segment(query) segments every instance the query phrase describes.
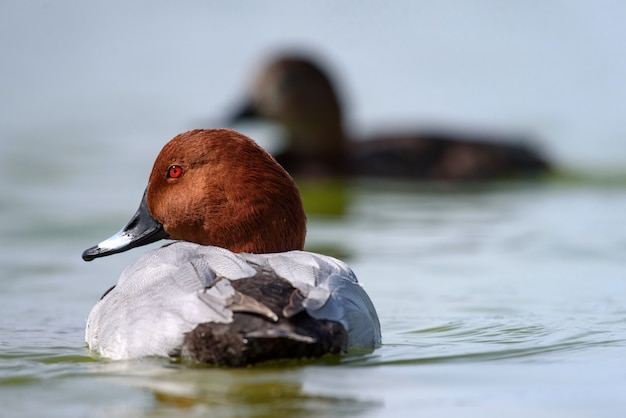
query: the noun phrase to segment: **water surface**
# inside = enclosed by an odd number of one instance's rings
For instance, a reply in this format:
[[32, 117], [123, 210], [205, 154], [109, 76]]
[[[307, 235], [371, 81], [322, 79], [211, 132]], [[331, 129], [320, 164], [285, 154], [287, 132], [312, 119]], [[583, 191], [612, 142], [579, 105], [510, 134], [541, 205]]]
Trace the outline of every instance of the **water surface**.
[[103, 182], [98, 185], [104, 197], [85, 200], [80, 193], [84, 182], [72, 175], [60, 176], [60, 196], [41, 184], [41, 176], [24, 173], [21, 192], [16, 185], [4, 185], [6, 195], [15, 196], [2, 205], [0, 301], [0, 403], [15, 416], [197, 416], [209, 413], [215, 416], [412, 416], [416, 413], [432, 416], [620, 416], [626, 406], [622, 393], [626, 388], [626, 274], [623, 263], [626, 233], [620, 222], [626, 212], [626, 186], [592, 181], [502, 184], [486, 187], [438, 188], [392, 183], [351, 183], [347, 189], [348, 205], [343, 216], [310, 216], [308, 248], [340, 256], [350, 263], [378, 307], [383, 331], [384, 346], [371, 353], [238, 370], [207, 368], [157, 359], [117, 362], [93, 358], [83, 347], [84, 320], [102, 292], [114, 283], [122, 267], [145, 250], [141, 249], [90, 263], [80, 261], [80, 251], [116, 230], [134, 210], [143, 188], [121, 193], [122, 204], [101, 208], [102, 200], [119, 193], [116, 183]]

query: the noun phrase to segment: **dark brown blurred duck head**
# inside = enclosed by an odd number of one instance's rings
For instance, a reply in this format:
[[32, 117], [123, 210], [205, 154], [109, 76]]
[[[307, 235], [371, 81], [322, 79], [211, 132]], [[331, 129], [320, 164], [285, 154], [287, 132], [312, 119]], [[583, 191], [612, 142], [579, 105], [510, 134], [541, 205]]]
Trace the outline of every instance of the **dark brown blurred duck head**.
[[347, 141], [342, 124], [343, 117], [341, 104], [334, 85], [321, 67], [307, 58], [295, 56], [284, 56], [271, 60], [258, 74], [253, 82], [249, 97], [240, 110], [233, 116], [233, 122], [249, 119], [261, 118], [275, 122], [285, 130], [286, 150], [276, 156], [288, 170], [313, 174], [324, 174], [328, 171], [339, 172], [347, 157]]

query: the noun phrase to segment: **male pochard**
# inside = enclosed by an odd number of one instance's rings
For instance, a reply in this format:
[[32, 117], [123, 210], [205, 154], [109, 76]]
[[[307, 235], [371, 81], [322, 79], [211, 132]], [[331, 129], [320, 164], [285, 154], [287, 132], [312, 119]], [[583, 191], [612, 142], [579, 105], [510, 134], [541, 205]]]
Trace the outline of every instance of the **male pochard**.
[[286, 149], [275, 154], [276, 159], [295, 177], [328, 176], [359, 176], [451, 181], [468, 180], [480, 180], [543, 173], [550, 169], [547, 160], [517, 136], [492, 134], [479, 131], [444, 129], [425, 129], [413, 131], [391, 132], [368, 138], [352, 138], [345, 130], [343, 124], [343, 109], [332, 82], [319, 65], [304, 56], [284, 55], [271, 60], [261, 70], [252, 85], [250, 96], [232, 118], [231, 123], [252, 118], [264, 118], [278, 123], [285, 131]]
[[310, 357], [343, 352], [352, 347], [372, 348], [381, 343], [379, 320], [373, 305], [350, 268], [341, 261], [328, 256], [302, 251], [306, 234], [305, 216], [297, 187], [285, 170], [251, 139], [232, 129], [192, 130], [179, 135], [166, 144], [156, 159], [139, 209], [126, 226], [112, 237], [85, 251], [82, 258], [87, 261], [164, 239], [180, 240], [146, 253], [123, 271], [116, 286], [109, 290], [95, 306], [88, 317], [85, 338], [90, 349], [107, 358], [126, 359], [147, 356], [166, 356], [181, 357], [219, 365], [241, 366], [271, 359]]

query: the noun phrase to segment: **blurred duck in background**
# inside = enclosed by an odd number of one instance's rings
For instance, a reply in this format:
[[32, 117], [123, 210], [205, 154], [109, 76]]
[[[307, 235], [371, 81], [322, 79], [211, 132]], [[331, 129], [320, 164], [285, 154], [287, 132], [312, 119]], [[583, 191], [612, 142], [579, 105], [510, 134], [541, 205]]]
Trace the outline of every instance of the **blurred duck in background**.
[[451, 129], [429, 129], [386, 133], [369, 138], [352, 138], [343, 127], [344, 111], [334, 85], [325, 71], [311, 59], [303, 56], [285, 54], [270, 61], [258, 74], [252, 86], [250, 96], [232, 118], [231, 123], [254, 119], [264, 119], [279, 124], [285, 132], [286, 147], [274, 155], [280, 164], [297, 179], [362, 177], [454, 182], [536, 177], [549, 171], [550, 165], [544, 156], [530, 146], [528, 140], [514, 135], [498, 135], [477, 131], [463, 131]]

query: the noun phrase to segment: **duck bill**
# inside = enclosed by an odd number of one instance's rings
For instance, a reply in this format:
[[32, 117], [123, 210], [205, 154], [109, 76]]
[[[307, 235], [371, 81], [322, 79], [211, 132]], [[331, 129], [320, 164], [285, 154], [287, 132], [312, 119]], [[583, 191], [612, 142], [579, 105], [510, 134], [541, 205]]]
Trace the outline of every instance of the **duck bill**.
[[238, 107], [229, 117], [227, 121], [230, 125], [235, 124], [240, 122], [251, 121], [261, 118], [256, 106], [252, 100], [247, 100]]
[[95, 246], [84, 251], [82, 255], [83, 260], [90, 261], [96, 258], [102, 257], [126, 251], [133, 248], [149, 244], [160, 240], [169, 238], [168, 234], [163, 230], [163, 225], [156, 220], [151, 214], [148, 208], [146, 197], [147, 191], [144, 194], [138, 210], [124, 228], [114, 235]]

